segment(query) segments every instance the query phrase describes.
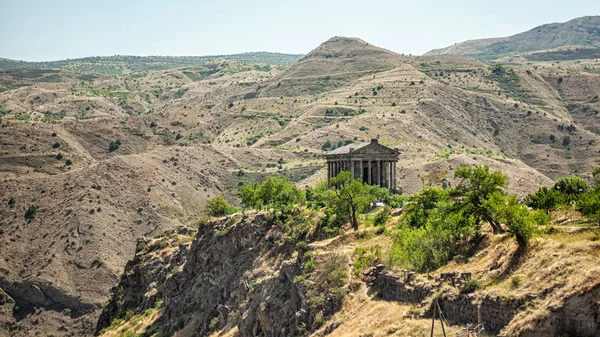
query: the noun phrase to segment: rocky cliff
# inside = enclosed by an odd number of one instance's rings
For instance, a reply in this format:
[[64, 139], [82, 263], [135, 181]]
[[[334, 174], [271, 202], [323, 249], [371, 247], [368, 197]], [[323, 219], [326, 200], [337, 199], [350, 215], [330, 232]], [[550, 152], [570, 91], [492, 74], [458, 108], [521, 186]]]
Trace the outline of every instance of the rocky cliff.
[[[197, 233], [182, 230], [169, 233], [161, 238], [140, 241], [135, 258], [128, 264], [119, 284], [113, 290], [113, 295], [101, 316], [97, 328], [98, 333], [109, 336], [115, 331], [132, 331], [149, 335], [159, 332], [167, 336], [206, 336], [217, 330], [237, 330], [239, 336], [286, 336], [309, 331], [320, 326], [324, 319], [340, 309], [345, 287], [347, 262], [337, 255], [326, 253], [318, 257], [313, 255], [308, 245], [289, 238], [277, 220], [278, 216], [266, 213], [257, 213], [249, 215], [237, 215], [201, 225]], [[194, 240], [189, 234], [196, 234]]]

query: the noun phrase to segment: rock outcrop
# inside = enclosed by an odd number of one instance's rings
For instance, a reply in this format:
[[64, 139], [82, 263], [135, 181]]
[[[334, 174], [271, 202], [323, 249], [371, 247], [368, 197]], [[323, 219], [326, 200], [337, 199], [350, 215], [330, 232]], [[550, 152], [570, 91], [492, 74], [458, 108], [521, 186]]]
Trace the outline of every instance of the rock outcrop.
[[[326, 318], [341, 308], [341, 300], [345, 294], [344, 277], [340, 277], [337, 283], [327, 282], [328, 288], [322, 288], [324, 277], [332, 274], [318, 268], [307, 271], [303, 266], [307, 249], [296, 251], [293, 240], [286, 240], [285, 235], [272, 213], [256, 213], [249, 215], [237, 215], [201, 225], [193, 242], [182, 244], [181, 233], [172, 233], [163, 238], [150, 241], [140, 241], [136, 256], [127, 266], [121, 281], [113, 290], [113, 296], [103, 312], [97, 328], [98, 333], [109, 327], [114, 319], [124, 317], [128, 311], [141, 312], [150, 308], [159, 308], [160, 314], [144, 331], [149, 332], [161, 331], [163, 335], [170, 336], [177, 332], [177, 336], [206, 336], [217, 330], [237, 328], [240, 337], [261, 336], [287, 336], [309, 331], [320, 326]], [[347, 260], [336, 264], [347, 268]]]

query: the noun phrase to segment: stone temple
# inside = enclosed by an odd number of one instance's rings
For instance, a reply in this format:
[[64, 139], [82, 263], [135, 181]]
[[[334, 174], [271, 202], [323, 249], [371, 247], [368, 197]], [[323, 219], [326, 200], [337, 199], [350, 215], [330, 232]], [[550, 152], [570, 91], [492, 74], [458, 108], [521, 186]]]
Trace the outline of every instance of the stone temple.
[[328, 181], [343, 171], [349, 171], [354, 179], [359, 178], [364, 182], [371, 185], [376, 185], [390, 189], [392, 192], [396, 192], [396, 165], [399, 159], [399, 151], [379, 144], [377, 139], [373, 139], [369, 142], [355, 143], [344, 146], [329, 152], [325, 154], [328, 167]]

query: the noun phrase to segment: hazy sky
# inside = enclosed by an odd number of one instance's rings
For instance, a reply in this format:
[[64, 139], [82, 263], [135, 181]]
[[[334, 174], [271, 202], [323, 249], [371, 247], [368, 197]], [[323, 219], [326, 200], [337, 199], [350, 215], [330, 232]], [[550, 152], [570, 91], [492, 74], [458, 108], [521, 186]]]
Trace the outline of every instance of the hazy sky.
[[341, 0], [245, 0], [214, 1], [162, 0], [0, 0], [0, 57], [36, 61], [107, 55], [203, 55], [226, 54], [253, 51], [268, 51], [290, 53], [307, 53], [329, 38], [338, 35], [358, 37], [371, 43], [400, 53], [418, 54], [469, 39], [511, 35], [546, 23], [567, 21], [575, 17], [600, 14], [600, 0], [506, 0], [500, 1], [478, 0], [457, 1], [427, 0], [408, 1], [394, 0], [363, 1]]

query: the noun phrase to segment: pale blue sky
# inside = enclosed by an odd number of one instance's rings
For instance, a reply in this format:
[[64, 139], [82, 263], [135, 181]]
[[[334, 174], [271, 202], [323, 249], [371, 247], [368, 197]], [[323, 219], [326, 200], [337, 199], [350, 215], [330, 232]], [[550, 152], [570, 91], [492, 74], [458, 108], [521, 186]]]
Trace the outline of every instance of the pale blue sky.
[[371, 43], [400, 53], [421, 54], [429, 50], [469, 39], [512, 35], [546, 23], [567, 21], [575, 17], [600, 14], [600, 0], [510, 0], [496, 1], [480, 0], [454, 1], [430, 0], [406, 1], [380, 0], [376, 1], [328, 0], [249, 0], [245, 1], [135, 0], [0, 0], [0, 57], [36, 61], [107, 55], [210, 55], [257, 51], [267, 51], [289, 53], [307, 53], [329, 38], [338, 35], [358, 37]]

